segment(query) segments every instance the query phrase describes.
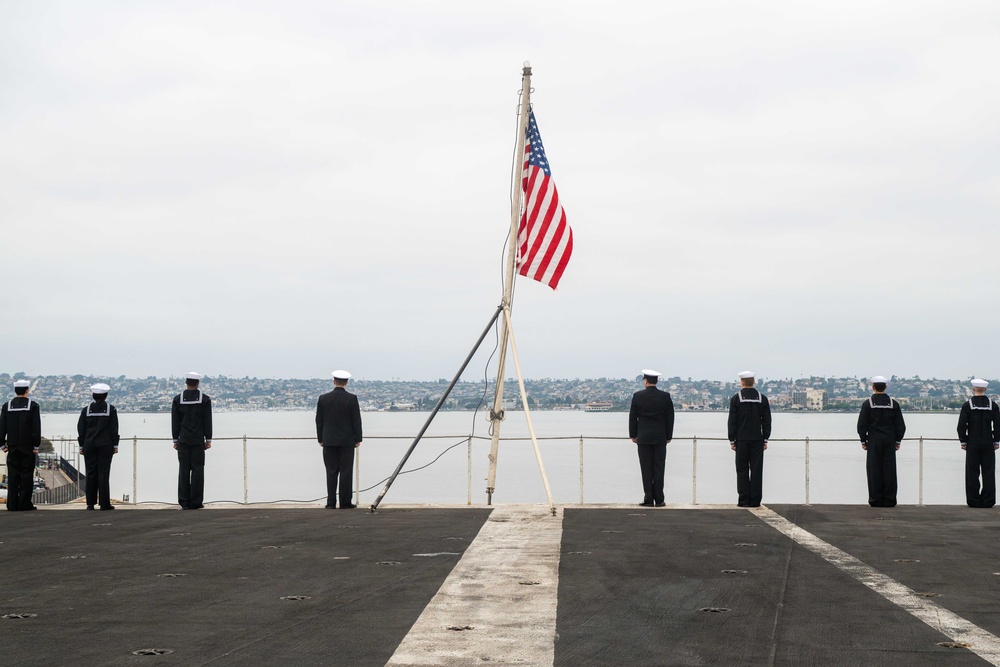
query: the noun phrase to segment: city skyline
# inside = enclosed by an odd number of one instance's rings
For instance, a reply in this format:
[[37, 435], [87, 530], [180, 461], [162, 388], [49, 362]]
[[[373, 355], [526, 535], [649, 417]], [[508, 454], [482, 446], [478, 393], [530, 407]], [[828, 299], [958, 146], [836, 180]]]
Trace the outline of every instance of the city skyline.
[[[104, 381], [111, 385], [110, 401], [125, 412], [162, 412], [168, 410], [172, 399], [184, 385], [184, 378], [135, 378], [73, 375], [32, 377], [32, 394], [48, 411], [74, 412], [90, 400], [90, 383]], [[213, 408], [222, 411], [314, 410], [318, 396], [333, 389], [330, 379], [261, 378], [216, 376], [203, 379], [201, 388], [213, 398]], [[557, 378], [525, 379], [530, 408], [547, 410], [627, 411], [632, 395], [641, 388], [641, 376], [630, 378]], [[816, 377], [789, 379], [758, 378], [758, 388], [767, 394], [775, 410], [819, 410], [854, 411], [871, 390], [866, 380], [848, 377], [829, 378]], [[445, 379], [414, 381], [352, 379], [347, 387], [358, 395], [363, 411], [428, 411], [437, 404], [449, 382]], [[909, 410], [955, 410], [972, 393], [968, 380], [929, 378], [892, 378], [889, 392]], [[671, 392], [677, 410], [724, 410], [740, 382], [672, 377], [661, 377], [659, 388]], [[442, 407], [446, 410], [473, 410], [488, 407], [496, 383], [468, 379], [457, 384]], [[520, 393], [510, 377], [504, 397], [507, 408], [522, 408]], [[0, 381], [10, 387], [11, 376], [0, 372]], [[0, 397], [13, 394], [9, 387]], [[994, 392], [1000, 388], [1000, 382], [994, 382]]]

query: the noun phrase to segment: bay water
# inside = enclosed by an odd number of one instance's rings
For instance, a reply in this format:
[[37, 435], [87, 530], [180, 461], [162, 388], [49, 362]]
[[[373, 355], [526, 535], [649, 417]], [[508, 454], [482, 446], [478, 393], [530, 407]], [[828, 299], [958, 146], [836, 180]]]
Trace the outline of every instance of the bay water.
[[[246, 460], [246, 496], [249, 502], [325, 501], [325, 474], [312, 412], [221, 412], [214, 415], [215, 440], [206, 457], [206, 501], [244, 501], [243, 435], [248, 436]], [[531, 413], [555, 501], [560, 504], [580, 503], [602, 503], [633, 503], [643, 499], [636, 446], [627, 439], [627, 414], [572, 411], [541, 411]], [[801, 503], [806, 501], [805, 437], [809, 437], [809, 502], [859, 504], [867, 502], [865, 455], [856, 436], [856, 415], [844, 413], [774, 413], [773, 437], [764, 458], [763, 503]], [[411, 470], [437, 461], [424, 469], [399, 476], [383, 503], [485, 503], [490, 427], [483, 412], [444, 412], [439, 414], [403, 470]], [[680, 412], [676, 414], [675, 439], [668, 445], [665, 495], [667, 503], [736, 503], [734, 455], [726, 440], [726, 413]], [[897, 455], [900, 504], [917, 504], [920, 493], [919, 436], [923, 436], [923, 503], [928, 504], [964, 504], [964, 456], [956, 437], [957, 414], [906, 413], [907, 437]], [[170, 441], [170, 414], [120, 414], [121, 447], [111, 470], [111, 496], [146, 502], [176, 503], [177, 458]], [[363, 412], [365, 440], [358, 452], [362, 506], [372, 503], [429, 415], [421, 412]], [[523, 412], [510, 411], [502, 425], [494, 503], [544, 503], [546, 498]], [[74, 438], [56, 449], [69, 458], [75, 456], [76, 414], [45, 414], [42, 433], [51, 438]], [[470, 460], [467, 437], [473, 435]], [[133, 471], [133, 435], [136, 439]]]

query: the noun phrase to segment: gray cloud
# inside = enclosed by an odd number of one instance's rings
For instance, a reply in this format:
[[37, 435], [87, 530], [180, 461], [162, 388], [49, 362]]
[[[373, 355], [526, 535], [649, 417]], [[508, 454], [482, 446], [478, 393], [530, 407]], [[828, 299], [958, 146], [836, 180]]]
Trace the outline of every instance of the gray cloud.
[[575, 254], [558, 292], [520, 280], [514, 318], [526, 372], [532, 376], [627, 376], [649, 364], [686, 377], [727, 377], [746, 365], [773, 377], [801, 374], [998, 375], [1000, 366], [979, 343], [998, 331], [989, 272], [1000, 240], [998, 78], [1000, 8], [989, 2], [954, 2], [945, 7], [901, 2], [660, 4], [586, 2], [412, 3], [387, 1], [334, 3], [20, 3], [6, 6], [0, 28], [0, 206], [5, 326], [0, 329], [0, 369], [46, 373], [169, 374], [196, 367], [210, 374], [316, 376], [345, 365], [365, 377], [435, 378], [451, 374], [498, 303], [520, 65], [527, 58], [535, 65], [534, 100], [543, 138], [576, 241]]

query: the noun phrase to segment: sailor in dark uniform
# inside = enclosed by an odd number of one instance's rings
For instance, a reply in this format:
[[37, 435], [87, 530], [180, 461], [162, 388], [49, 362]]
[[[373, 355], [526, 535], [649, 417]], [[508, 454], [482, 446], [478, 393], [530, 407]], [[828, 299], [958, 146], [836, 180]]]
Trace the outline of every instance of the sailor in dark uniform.
[[[962, 407], [958, 423], [958, 435], [962, 449], [966, 451], [966, 493], [968, 506], [990, 508], [996, 504], [995, 465], [996, 451], [1000, 446], [1000, 406], [986, 396], [987, 381], [978, 378], [971, 381], [974, 395]], [[983, 483], [980, 488], [980, 474]]]
[[317, 403], [316, 422], [318, 443], [323, 447], [323, 459], [326, 470], [327, 488], [326, 509], [334, 509], [339, 495], [340, 509], [352, 509], [358, 506], [352, 502], [353, 486], [353, 471], [355, 452], [362, 442], [362, 423], [358, 398], [345, 390], [351, 375], [347, 370], [333, 371], [334, 390], [320, 396]]
[[670, 394], [656, 388], [660, 372], [648, 369], [642, 370], [644, 390], [635, 393], [632, 398], [629, 415], [629, 438], [638, 445], [638, 453], [644, 492], [643, 502], [639, 505], [661, 507], [665, 505], [664, 484], [666, 445], [672, 438], [674, 422], [674, 410]]
[[869, 504], [873, 507], [894, 507], [897, 503], [896, 451], [900, 449], [901, 443], [905, 433], [905, 425], [899, 403], [886, 394], [887, 380], [881, 376], [876, 376], [871, 379], [874, 394], [862, 404], [857, 427], [862, 446], [867, 452], [867, 474], [869, 493]]
[[186, 375], [186, 389], [174, 397], [172, 405], [172, 430], [173, 446], [177, 450], [179, 463], [178, 502], [182, 509], [203, 509], [205, 453], [211, 447], [212, 433], [212, 418], [211, 399], [199, 389], [201, 374], [191, 372]]
[[728, 424], [728, 437], [732, 450], [736, 452], [736, 460], [738, 505], [742, 507], [760, 507], [762, 498], [762, 477], [763, 457], [771, 432], [771, 415], [767, 397], [754, 387], [755, 375], [751, 370], [739, 373], [742, 388], [730, 400]]
[[7, 509], [13, 511], [24, 511], [37, 509], [32, 502], [34, 473], [36, 466], [36, 459], [41, 441], [41, 432], [40, 409], [38, 403], [28, 397], [30, 382], [26, 380], [19, 380], [14, 382], [15, 397], [0, 406], [0, 448], [6, 455], [8, 486]]
[[82, 409], [78, 422], [78, 440], [80, 447], [80, 454], [84, 456], [86, 467], [86, 501], [88, 510], [94, 510], [99, 499], [101, 510], [115, 510], [110, 500], [110, 472], [113, 456], [118, 453], [118, 447], [120, 438], [117, 412], [115, 407], [106, 401], [110, 387], [102, 382], [91, 386], [93, 402]]

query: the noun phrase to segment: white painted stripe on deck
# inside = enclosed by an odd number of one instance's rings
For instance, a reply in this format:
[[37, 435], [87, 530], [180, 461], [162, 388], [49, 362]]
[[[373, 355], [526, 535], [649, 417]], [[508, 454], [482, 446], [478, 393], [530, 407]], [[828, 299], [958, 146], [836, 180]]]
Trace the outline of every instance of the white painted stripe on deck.
[[[546, 506], [512, 506], [495, 508], [476, 537], [387, 663], [387, 667], [426, 665], [456, 666], [479, 665], [552, 665], [554, 661], [558, 576], [562, 530], [562, 509], [554, 517]], [[447, 628], [471, 626], [472, 630], [454, 631]], [[533, 586], [520, 582], [539, 582]]]
[[917, 596], [913, 590], [876, 570], [853, 556], [828, 543], [767, 508], [751, 510], [756, 516], [799, 544], [812, 551], [874, 591], [911, 614], [952, 641], [970, 644], [969, 649], [992, 665], [1000, 666], [1000, 638], [952, 612], [927, 599]]

